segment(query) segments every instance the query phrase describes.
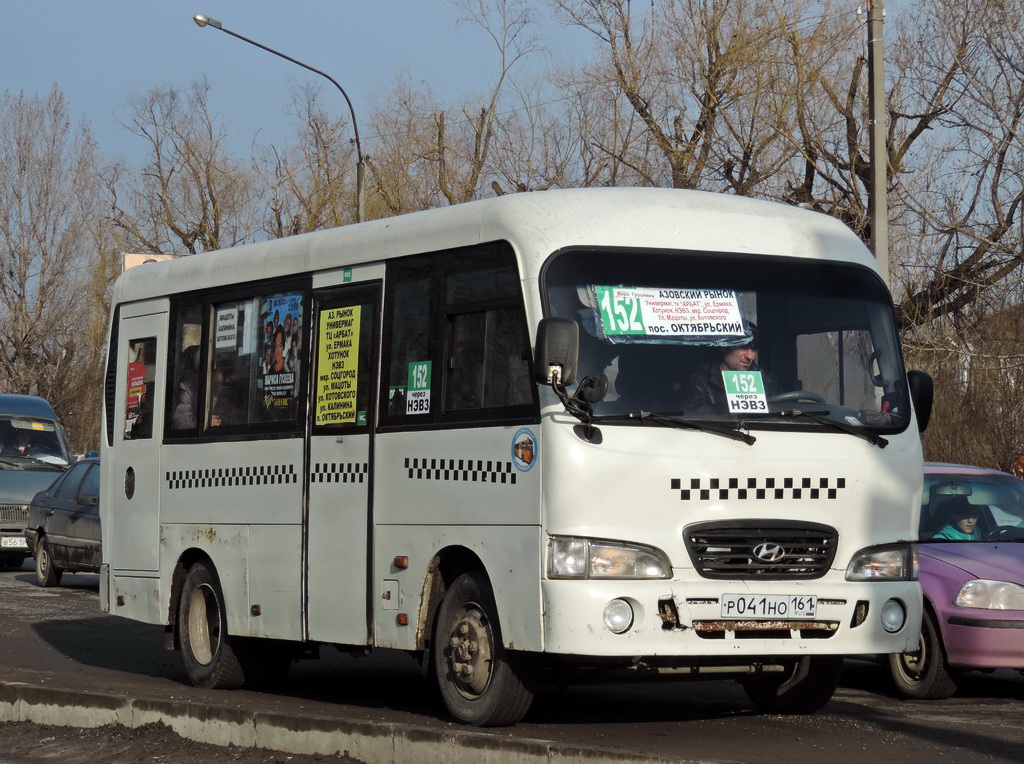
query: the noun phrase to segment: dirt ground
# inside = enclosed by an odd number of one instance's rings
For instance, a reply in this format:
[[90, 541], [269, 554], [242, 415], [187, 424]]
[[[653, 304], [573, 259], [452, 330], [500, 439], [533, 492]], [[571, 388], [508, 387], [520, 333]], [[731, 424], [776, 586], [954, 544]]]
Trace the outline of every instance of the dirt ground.
[[357, 764], [355, 759], [340, 756], [296, 755], [271, 750], [219, 746], [200, 743], [182, 738], [164, 724], [153, 724], [133, 729], [119, 726], [110, 726], [88, 729], [22, 723], [0, 723], [0, 764], [33, 764], [39, 762], [60, 762], [64, 764], [243, 764]]

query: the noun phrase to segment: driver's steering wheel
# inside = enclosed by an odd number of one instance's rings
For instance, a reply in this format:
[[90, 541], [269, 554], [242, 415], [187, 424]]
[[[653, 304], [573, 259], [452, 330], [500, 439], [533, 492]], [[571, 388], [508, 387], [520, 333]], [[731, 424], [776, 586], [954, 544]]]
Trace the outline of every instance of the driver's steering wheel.
[[1024, 538], [1024, 530], [1018, 526], [1010, 526], [1005, 525], [996, 527], [985, 536], [985, 540], [990, 541], [995, 541], [1005, 539], [1011, 539]]
[[824, 404], [827, 400], [820, 394], [812, 391], [800, 390], [794, 390], [772, 395], [767, 397], [768, 403], [810, 402]]

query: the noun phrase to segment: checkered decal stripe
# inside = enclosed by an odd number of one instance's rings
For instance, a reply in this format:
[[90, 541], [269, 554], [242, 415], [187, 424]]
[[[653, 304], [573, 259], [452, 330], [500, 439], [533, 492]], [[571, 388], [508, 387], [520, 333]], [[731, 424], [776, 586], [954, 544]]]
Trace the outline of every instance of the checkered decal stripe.
[[166, 480], [170, 490], [181, 489], [296, 484], [298, 480], [294, 465], [268, 465], [244, 467], [233, 467], [172, 471], [166, 472]]
[[309, 479], [314, 483], [364, 483], [368, 472], [368, 463], [316, 463]]
[[409, 479], [420, 480], [428, 480], [495, 483], [515, 485], [517, 476], [512, 462], [466, 459], [421, 458], [405, 458], [405, 465]]
[[845, 478], [734, 478], [692, 478], [688, 480], [677, 478], [671, 479], [671, 489], [679, 492], [681, 501], [797, 499], [836, 499], [839, 491], [846, 488]]

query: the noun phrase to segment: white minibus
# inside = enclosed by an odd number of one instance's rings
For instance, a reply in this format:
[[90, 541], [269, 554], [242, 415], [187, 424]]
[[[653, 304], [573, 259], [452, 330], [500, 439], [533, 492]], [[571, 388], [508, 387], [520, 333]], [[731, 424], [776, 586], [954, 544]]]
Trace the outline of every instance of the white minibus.
[[146, 265], [125, 271], [113, 289], [102, 439], [103, 540], [102, 607], [110, 613], [166, 627], [166, 646], [181, 650], [190, 680], [203, 687], [254, 686], [285, 673], [292, 660], [330, 644], [344, 650], [395, 649], [417, 655], [435, 679], [449, 714], [464, 724], [507, 725], [521, 719], [542, 683], [714, 677], [739, 680], [756, 707], [776, 713], [812, 713], [831, 699], [844, 657], [916, 649], [922, 609], [914, 546], [922, 486], [921, 431], [932, 407], [930, 377], [905, 371], [891, 297], [870, 253], [843, 224], [823, 214], [747, 198], [680, 190], [603, 188], [522, 193]]

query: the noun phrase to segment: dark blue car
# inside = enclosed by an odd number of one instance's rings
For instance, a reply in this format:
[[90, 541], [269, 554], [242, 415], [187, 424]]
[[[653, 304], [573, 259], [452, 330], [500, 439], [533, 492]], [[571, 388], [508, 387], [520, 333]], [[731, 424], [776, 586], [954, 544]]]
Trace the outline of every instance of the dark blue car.
[[39, 584], [47, 587], [59, 584], [64, 572], [99, 572], [101, 560], [101, 545], [99, 503], [100, 471], [98, 458], [87, 458], [79, 461], [47, 489], [36, 495], [31, 504], [25, 535], [28, 546], [35, 558], [36, 577]]

